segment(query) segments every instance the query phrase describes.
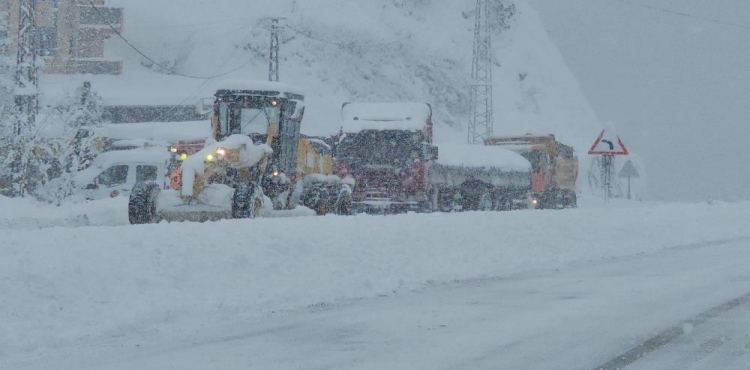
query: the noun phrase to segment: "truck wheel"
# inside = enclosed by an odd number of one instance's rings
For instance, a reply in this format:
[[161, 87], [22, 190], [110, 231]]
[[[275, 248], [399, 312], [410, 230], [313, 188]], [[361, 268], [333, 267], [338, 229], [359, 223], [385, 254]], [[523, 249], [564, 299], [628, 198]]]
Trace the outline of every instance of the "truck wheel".
[[313, 209], [316, 213], [316, 215], [320, 215], [319, 216], [328, 214], [329, 210], [329, 199], [327, 195], [321, 195], [318, 202], [314, 205]]
[[484, 191], [480, 197], [478, 205], [478, 210], [483, 211], [489, 211], [493, 210], [493, 202], [492, 197], [489, 191]]
[[352, 200], [350, 195], [348, 192], [342, 191], [337, 200], [336, 206], [335, 210], [337, 214], [342, 215], [352, 215]]
[[132, 190], [129, 198], [128, 209], [129, 222], [134, 225], [141, 224], [156, 223], [158, 220], [156, 206], [157, 208], [157, 197], [160, 190], [158, 185], [154, 183], [137, 183]]
[[240, 219], [255, 218], [255, 200], [256, 196], [255, 191], [255, 186], [244, 184], [236, 186], [232, 201], [232, 217], [236, 219]]

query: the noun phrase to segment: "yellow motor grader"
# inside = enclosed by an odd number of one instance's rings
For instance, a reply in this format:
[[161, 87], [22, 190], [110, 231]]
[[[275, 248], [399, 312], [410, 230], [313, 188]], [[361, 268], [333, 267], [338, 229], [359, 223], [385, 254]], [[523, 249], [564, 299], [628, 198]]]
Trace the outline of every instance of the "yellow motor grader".
[[216, 90], [211, 121], [212, 133], [202, 150], [183, 159], [181, 165], [181, 184], [178, 189], [172, 188], [166, 172], [162, 181], [139, 182], [134, 186], [129, 199], [129, 218], [132, 225], [162, 221], [205, 221], [229, 218], [252, 218], [279, 211], [296, 209], [300, 205], [308, 208], [320, 215], [329, 213], [349, 214], [351, 210], [352, 179], [332, 175], [333, 163], [331, 148], [324, 140], [302, 136], [300, 131], [304, 110], [304, 95], [296, 88], [276, 82], [256, 81], [231, 81], [220, 85]]

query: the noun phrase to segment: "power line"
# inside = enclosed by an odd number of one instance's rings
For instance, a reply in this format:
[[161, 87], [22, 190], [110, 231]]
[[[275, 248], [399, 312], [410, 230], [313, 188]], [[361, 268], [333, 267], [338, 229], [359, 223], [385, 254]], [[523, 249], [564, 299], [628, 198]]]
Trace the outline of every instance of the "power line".
[[[175, 111], [177, 107], [181, 106], [189, 100], [197, 97], [197, 95], [203, 88], [211, 79], [207, 79], [197, 87], [191, 94], [187, 96], [174, 106], [166, 112], [162, 114], [155, 122], [159, 122], [166, 118], [168, 115]], [[229, 57], [220, 65], [216, 69], [214, 73], [223, 68], [236, 53], [237, 51], [236, 49], [235, 52]], [[252, 57], [250, 59], [235, 69], [230, 72], [230, 73], [238, 70], [246, 66], [252, 62], [256, 58]], [[252, 35], [252, 31], [243, 38], [243, 43]]]
[[750, 30], [750, 26], [741, 24], [724, 21], [712, 18], [704, 17], [691, 14], [658, 7], [650, 5], [639, 3], [627, 0], [614, 0], [620, 2], [653, 10], [677, 16], [699, 20], [743, 29]]
[[[302, 31], [292, 26], [287, 22], [284, 26], [295, 33], [310, 39], [324, 43], [337, 46], [342, 48], [346, 48], [356, 43], [354, 42], [341, 42], [333, 41], [315, 36], [308, 31]], [[410, 34], [400, 39], [400, 41], [406, 41], [431, 30], [440, 24], [432, 24], [416, 32]], [[386, 42], [379, 42], [373, 41], [366, 43], [359, 43], [358, 46], [363, 48], [372, 47], [382, 47], [389, 44]]]
[[343, 48], [346, 44], [338, 42], [328, 40], [324, 39], [314, 36], [308, 32], [301, 31], [293, 27], [287, 23], [285, 26], [294, 32], [310, 39], [329, 44], [338, 46]]
[[88, 0], [88, 2], [91, 6], [102, 18], [105, 22], [119, 38], [120, 38], [131, 48], [151, 63], [174, 75], [195, 79], [202, 79], [207, 80], [222, 77], [230, 74], [250, 63], [250, 61], [233, 70], [212, 76], [199, 76], [189, 75], [178, 72], [171, 68], [169, 68], [155, 61], [135, 46], [118, 31], [111, 23], [107, 21], [105, 16], [98, 7], [94, 4], [92, 0]]

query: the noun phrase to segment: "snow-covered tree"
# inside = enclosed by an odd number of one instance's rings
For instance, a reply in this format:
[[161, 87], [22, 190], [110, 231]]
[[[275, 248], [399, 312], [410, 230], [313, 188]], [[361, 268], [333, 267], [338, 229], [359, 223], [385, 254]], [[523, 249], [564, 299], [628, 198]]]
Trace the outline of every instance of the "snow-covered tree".
[[91, 85], [87, 83], [78, 88], [65, 106], [56, 109], [49, 116], [53, 122], [48, 123], [54, 128], [46, 136], [54, 135], [55, 151], [49, 167], [46, 172], [46, 181], [44, 187], [38, 190], [36, 195], [45, 200], [58, 203], [73, 193], [75, 184], [74, 179], [77, 172], [89, 166], [96, 153], [90, 153], [94, 145], [90, 129], [101, 123], [101, 98], [91, 89]]
[[35, 129], [24, 129], [19, 137], [12, 134], [13, 122], [23, 122], [17, 113], [9, 109], [0, 119], [0, 137], [5, 138], [0, 145], [0, 192], [6, 195], [22, 195], [29, 194], [43, 200], [58, 203], [73, 193], [75, 172], [88, 166], [92, 156], [88, 155], [88, 151], [91, 146], [91, 136], [83, 134], [87, 127], [98, 125], [101, 120], [100, 98], [86, 84], [75, 92], [62, 107], [41, 111]]
[[496, 32], [500, 32], [509, 28], [510, 27], [510, 23], [516, 13], [516, 8], [514, 3], [510, 0], [490, 0], [489, 5], [490, 9], [488, 17], [490, 27]]

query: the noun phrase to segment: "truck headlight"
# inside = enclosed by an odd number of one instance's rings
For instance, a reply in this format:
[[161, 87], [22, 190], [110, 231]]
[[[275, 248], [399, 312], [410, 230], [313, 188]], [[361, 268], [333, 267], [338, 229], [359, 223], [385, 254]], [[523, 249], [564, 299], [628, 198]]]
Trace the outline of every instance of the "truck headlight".
[[206, 154], [205, 160], [209, 162], [213, 161], [214, 160], [214, 156], [212, 154], [208, 154], [207, 156]]
[[216, 153], [218, 158], [222, 158], [226, 155], [227, 151], [226, 148], [222, 147], [218, 147], [220, 148], [217, 148]]

